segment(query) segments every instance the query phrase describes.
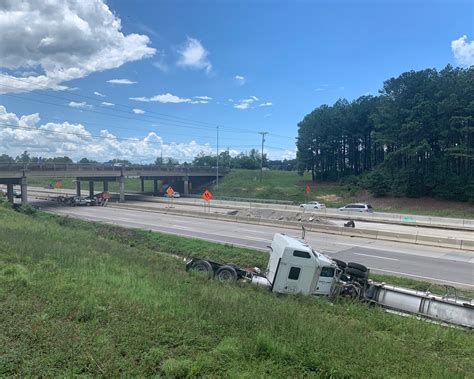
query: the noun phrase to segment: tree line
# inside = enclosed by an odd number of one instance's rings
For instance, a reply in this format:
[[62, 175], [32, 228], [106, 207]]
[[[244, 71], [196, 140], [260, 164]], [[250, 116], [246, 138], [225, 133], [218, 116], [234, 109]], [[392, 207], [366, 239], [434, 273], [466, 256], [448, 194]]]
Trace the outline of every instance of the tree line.
[[465, 201], [474, 199], [474, 66], [469, 68], [454, 68], [449, 65], [440, 71], [433, 69], [407, 72], [385, 81], [378, 96], [364, 96], [352, 101], [341, 99], [331, 106], [323, 105], [313, 110], [298, 125], [297, 150], [297, 163], [299, 172], [311, 171], [313, 180], [333, 181], [338, 180], [351, 181], [369, 189], [374, 194], [380, 196], [388, 194], [411, 197], [432, 196]]

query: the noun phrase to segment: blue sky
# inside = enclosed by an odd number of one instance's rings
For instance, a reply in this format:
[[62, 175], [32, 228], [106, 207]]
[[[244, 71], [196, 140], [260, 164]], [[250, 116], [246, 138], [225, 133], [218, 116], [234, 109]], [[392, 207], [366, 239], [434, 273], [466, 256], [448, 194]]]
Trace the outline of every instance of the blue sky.
[[[25, 149], [44, 155], [66, 154], [77, 158], [87, 155], [101, 160], [115, 156], [146, 162], [160, 153], [187, 161], [200, 151], [215, 152], [215, 125], [220, 125], [220, 146], [237, 152], [260, 146], [259, 130], [269, 132], [266, 141], [270, 158], [294, 157], [297, 123], [314, 108], [325, 103], [331, 104], [339, 98], [353, 99], [365, 94], [377, 94], [384, 80], [408, 70], [443, 67], [448, 64], [464, 66], [474, 63], [474, 2], [470, 1], [146, 1], [107, 1], [105, 5], [95, 0], [83, 8], [63, 3], [53, 11], [44, 6], [35, 9], [35, 5], [20, 7], [23, 16], [13, 22], [7, 6], [0, 14], [0, 33], [8, 29], [9, 34], [0, 45], [0, 92], [0, 104], [6, 108], [0, 115], [1, 129], [14, 124], [18, 127], [0, 135], [0, 151], [13, 154]], [[47, 26], [54, 17], [60, 20], [57, 27]], [[33, 18], [33, 31], [27, 32]], [[139, 142], [130, 142], [127, 138], [137, 138]]]

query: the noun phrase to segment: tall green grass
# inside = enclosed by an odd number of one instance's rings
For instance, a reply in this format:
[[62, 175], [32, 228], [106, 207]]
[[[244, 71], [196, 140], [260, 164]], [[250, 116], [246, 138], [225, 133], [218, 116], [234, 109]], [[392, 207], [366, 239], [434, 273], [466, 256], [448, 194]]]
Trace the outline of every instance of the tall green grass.
[[[187, 241], [184, 246], [148, 233], [113, 228], [108, 236], [102, 226], [39, 214], [27, 216], [0, 207], [0, 375], [5, 376], [146, 376], [185, 377], [189, 376], [262, 377], [469, 377], [474, 369], [474, 340], [471, 332], [444, 327], [384, 313], [381, 309], [343, 300], [331, 304], [325, 299], [294, 296], [277, 296], [246, 284], [224, 285], [185, 272], [183, 261], [161, 253], [174, 249], [178, 254], [185, 246], [206, 254], [206, 246]], [[210, 244], [208, 254], [217, 256], [222, 253], [238, 256], [236, 248]], [[250, 263], [252, 251], [241, 250], [249, 255], [241, 260]]]

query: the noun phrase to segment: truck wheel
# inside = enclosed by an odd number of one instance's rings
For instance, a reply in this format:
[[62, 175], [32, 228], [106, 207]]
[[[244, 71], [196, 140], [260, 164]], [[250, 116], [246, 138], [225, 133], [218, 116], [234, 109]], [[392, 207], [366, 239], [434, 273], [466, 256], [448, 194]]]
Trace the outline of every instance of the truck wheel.
[[340, 269], [344, 270], [347, 266], [347, 265], [344, 261], [337, 259], [331, 258], [337, 265]]
[[204, 260], [198, 260], [192, 264], [191, 269], [192, 271], [207, 272], [209, 279], [212, 278], [213, 274], [213, 270], [211, 265], [208, 261]]
[[215, 278], [220, 282], [232, 282], [236, 281], [238, 276], [236, 271], [234, 267], [227, 265], [221, 267], [216, 271]]
[[367, 271], [362, 271], [356, 268], [348, 267], [345, 271], [346, 274], [352, 277], [358, 278], [365, 279], [369, 276], [368, 275]]
[[353, 262], [349, 262], [347, 265], [347, 267], [357, 269], [364, 272], [367, 272], [368, 270], [366, 266]]

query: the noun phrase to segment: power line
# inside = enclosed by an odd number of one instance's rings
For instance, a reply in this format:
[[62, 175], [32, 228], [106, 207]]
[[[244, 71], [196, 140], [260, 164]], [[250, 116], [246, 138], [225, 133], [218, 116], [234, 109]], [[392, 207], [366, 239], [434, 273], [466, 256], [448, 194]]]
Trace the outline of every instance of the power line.
[[[210, 125], [205, 128], [209, 129], [213, 129], [218, 125], [214, 124], [190, 119], [178, 116], [170, 115], [153, 111], [147, 110], [148, 113], [155, 114], [163, 117], [180, 119], [185, 121], [169, 120], [165, 119], [165, 121], [180, 122], [182, 123], [193, 124]], [[238, 132], [254, 134], [257, 133], [253, 130], [225, 126], [219, 125], [221, 127], [225, 129], [232, 130]], [[59, 96], [51, 94], [43, 93], [41, 94], [43, 95], [64, 100], [68, 100], [72, 101], [76, 99], [73, 98]], [[81, 98], [90, 99], [96, 102], [100, 102], [100, 100], [96, 98], [90, 96], [77, 94], [72, 95]], [[293, 137], [270, 133], [271, 136], [279, 138], [291, 139], [295, 137]], [[131, 111], [134, 108], [127, 105], [117, 103], [114, 105], [118, 106], [123, 107]], [[0, 83], [0, 87], [1, 86], [7, 87], [15, 89], [21, 89], [23, 88], [8, 85]], [[12, 79], [29, 84], [29, 81], [18, 79], [20, 78], [11, 77]], [[110, 114], [102, 112], [94, 112], [103, 114], [110, 115], [117, 117], [117, 115]], [[22, 97], [9, 94], [5, 94], [12, 97], [20, 98], [21, 100]], [[123, 113], [129, 114], [132, 112], [120, 110], [116, 110]], [[59, 104], [49, 103], [50, 105], [65, 106]], [[49, 90], [50, 88], [46, 86], [41, 86], [44, 88]], [[160, 119], [160, 117], [156, 117], [154, 118]], [[81, 109], [86, 111], [86, 109]]]

